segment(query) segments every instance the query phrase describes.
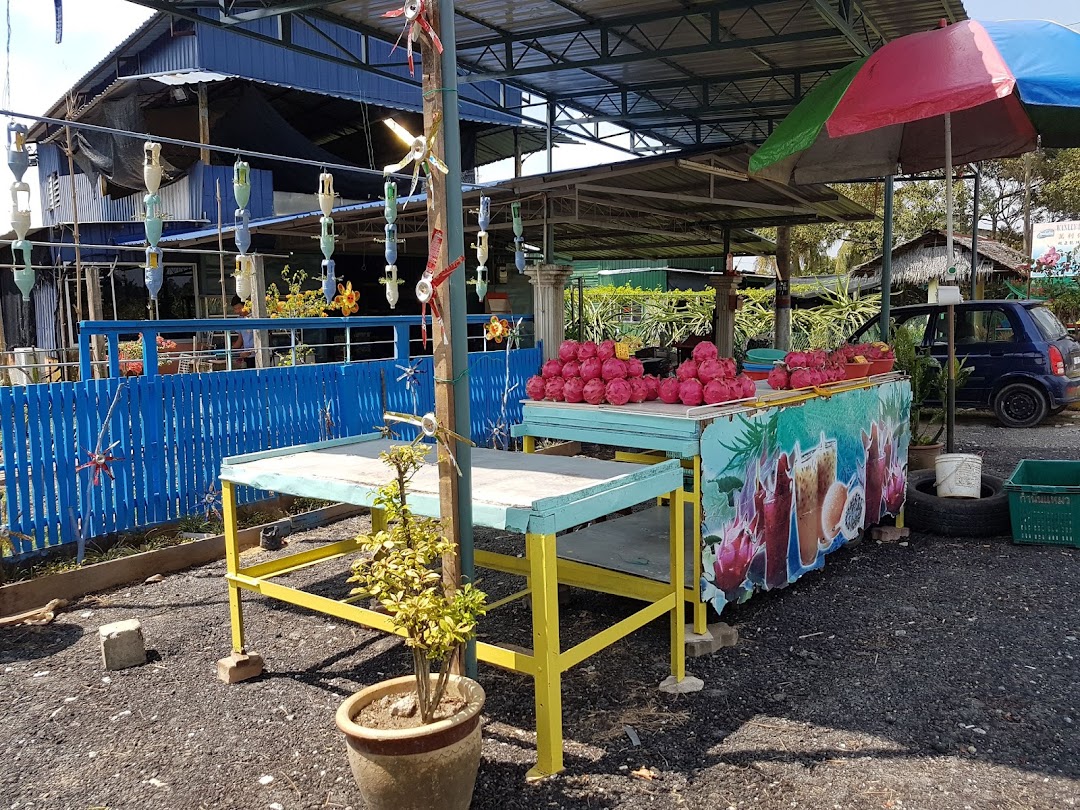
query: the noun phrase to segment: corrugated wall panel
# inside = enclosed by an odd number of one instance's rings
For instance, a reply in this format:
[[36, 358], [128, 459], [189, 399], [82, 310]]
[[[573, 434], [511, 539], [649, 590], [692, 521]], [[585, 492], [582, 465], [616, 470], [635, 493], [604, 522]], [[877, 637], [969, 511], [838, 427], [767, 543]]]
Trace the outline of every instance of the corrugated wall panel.
[[199, 67], [199, 54], [198, 37], [192, 34], [174, 35], [166, 33], [139, 54], [139, 73], [149, 73], [166, 72], [195, 69]]
[[[96, 186], [84, 174], [75, 174], [75, 189], [80, 223], [108, 222], [130, 222], [141, 218], [145, 210], [142, 192], [118, 198], [100, 195]], [[189, 221], [202, 219], [201, 213], [193, 212], [193, 199], [191, 184], [187, 178], [182, 179], [161, 188], [162, 209], [168, 219]], [[43, 225], [74, 222], [69, 176], [59, 177], [60, 187], [59, 207], [43, 212]], [[202, 207], [200, 198], [198, 208]]]

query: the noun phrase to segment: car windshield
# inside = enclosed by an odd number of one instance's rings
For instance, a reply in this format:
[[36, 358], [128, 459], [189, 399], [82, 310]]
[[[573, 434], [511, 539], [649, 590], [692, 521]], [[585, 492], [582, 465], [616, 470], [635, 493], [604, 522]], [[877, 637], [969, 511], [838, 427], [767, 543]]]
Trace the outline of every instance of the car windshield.
[[1029, 312], [1036, 324], [1043, 338], [1048, 341], [1058, 340], [1068, 335], [1067, 329], [1055, 315], [1048, 309], [1042, 306], [1037, 306], [1029, 309]]

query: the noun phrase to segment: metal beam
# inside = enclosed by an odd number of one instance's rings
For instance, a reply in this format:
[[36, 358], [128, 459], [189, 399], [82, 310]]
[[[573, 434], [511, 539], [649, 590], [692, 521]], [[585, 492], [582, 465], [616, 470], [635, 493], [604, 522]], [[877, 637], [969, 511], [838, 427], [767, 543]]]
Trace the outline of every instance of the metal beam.
[[736, 199], [695, 196], [642, 189], [621, 187], [610, 187], [585, 184], [581, 184], [577, 186], [581, 190], [604, 194], [637, 196], [655, 199], [668, 199], [691, 204], [711, 205], [769, 211], [776, 211], [793, 214], [806, 214], [816, 216], [816, 211], [808, 208]]
[[224, 15], [222, 21], [228, 25], [235, 25], [275, 16], [280, 16], [314, 9], [329, 5], [335, 0], [292, 0], [292, 2], [285, 2], [277, 5]]
[[846, 20], [824, 0], [812, 0], [812, 5], [821, 17], [840, 33], [862, 57], [868, 56], [873, 52], [873, 48], [865, 39], [860, 37]]

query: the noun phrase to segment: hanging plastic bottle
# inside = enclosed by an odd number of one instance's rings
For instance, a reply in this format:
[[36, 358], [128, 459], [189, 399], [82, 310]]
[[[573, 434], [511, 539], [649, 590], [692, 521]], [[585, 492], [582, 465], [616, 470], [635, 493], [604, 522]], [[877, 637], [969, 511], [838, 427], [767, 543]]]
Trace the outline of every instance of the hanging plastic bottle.
[[475, 245], [478, 263], [476, 281], [476, 289], [479, 300], [484, 301], [488, 285], [488, 270], [486, 266], [489, 253], [489, 236], [485, 229], [478, 232], [477, 241]]
[[319, 174], [319, 182], [317, 194], [320, 209], [324, 217], [330, 217], [334, 206], [335, 196], [333, 181], [333, 174], [326, 172]]
[[337, 292], [336, 286], [337, 282], [335, 271], [336, 262], [332, 259], [324, 259], [321, 264], [322, 272], [321, 285], [325, 301], [327, 305], [332, 304]]
[[247, 208], [242, 209], [237, 209], [234, 214], [234, 238], [238, 251], [242, 254], [246, 254], [251, 246], [250, 217]]
[[18, 240], [24, 240], [31, 224], [30, 197], [30, 188], [28, 184], [17, 180], [11, 186], [12, 207], [11, 226]]
[[490, 224], [490, 197], [485, 196], [481, 196], [480, 201], [478, 217], [478, 222], [480, 231], [487, 231]]
[[252, 266], [252, 257], [245, 255], [238, 255], [235, 259], [234, 279], [235, 281], [236, 295], [243, 300], [249, 300], [252, 294], [254, 270]]
[[146, 187], [149, 194], [156, 194], [160, 188], [163, 171], [160, 161], [161, 144], [156, 142], [148, 141], [144, 143], [144, 159], [143, 174]]
[[386, 181], [384, 188], [384, 217], [387, 223], [392, 224], [396, 222], [397, 216], [397, 185], [395, 181]]
[[321, 232], [319, 239], [320, 244], [320, 248], [325, 259], [329, 260], [333, 255], [335, 248], [335, 243], [336, 235], [334, 221], [330, 216], [324, 216], [320, 218]]
[[246, 209], [249, 203], [251, 191], [250, 176], [250, 164], [242, 160], [238, 159], [233, 166], [233, 192], [237, 208], [242, 209]]
[[515, 265], [519, 273], [524, 273], [526, 264], [524, 250], [523, 223], [520, 202], [513, 202], [511, 206], [515, 248]]
[[18, 239], [11, 244], [14, 261], [14, 280], [22, 295], [22, 301], [30, 301], [30, 293], [35, 284], [36, 276], [32, 263], [32, 246], [30, 242], [24, 239]]
[[156, 301], [163, 282], [163, 253], [160, 248], [152, 247], [146, 247], [146, 259], [144, 269], [144, 281], [150, 295], [151, 300]]
[[29, 157], [25, 148], [28, 129], [25, 125], [11, 122], [7, 126], [8, 166], [14, 175], [17, 182], [21, 182], [29, 164]]
[[385, 260], [388, 265], [392, 265], [396, 264], [398, 253], [396, 225], [388, 222], [384, 227], [385, 238], [384, 243], [384, 254]]
[[485, 299], [488, 286], [488, 271], [487, 267], [483, 265], [477, 266], [476, 289], [478, 298], [481, 302]]
[[391, 309], [394, 310], [399, 299], [399, 292], [398, 288], [402, 282], [398, 278], [397, 273], [398, 269], [396, 264], [388, 264], [385, 269], [384, 277], [380, 281], [386, 286], [386, 299]]
[[146, 213], [144, 221], [144, 227], [147, 241], [151, 247], [157, 247], [163, 231], [163, 218], [161, 212], [161, 200], [158, 194], [149, 194], [144, 197]]

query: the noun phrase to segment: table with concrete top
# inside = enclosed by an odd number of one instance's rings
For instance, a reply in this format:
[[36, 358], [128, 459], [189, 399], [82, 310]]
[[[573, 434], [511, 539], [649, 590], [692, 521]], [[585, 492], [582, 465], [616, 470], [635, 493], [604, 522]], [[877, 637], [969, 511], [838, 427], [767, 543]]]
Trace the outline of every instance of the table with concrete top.
[[[490, 610], [527, 595], [531, 597], [533, 649], [529, 650], [478, 641], [477, 660], [534, 677], [537, 724], [537, 763], [530, 776], [550, 775], [562, 770], [561, 673], [667, 612], [670, 616], [672, 674], [677, 682], [685, 676], [683, 598], [685, 539], [683, 509], [671, 509], [668, 527], [668, 570], [660, 582], [653, 576], [629, 582], [634, 594], [648, 603], [645, 607], [566, 651], [560, 648], [558, 590], [559, 583], [624, 595], [628, 577], [560, 555], [555, 535], [644, 502], [663, 498], [683, 504], [683, 472], [678, 460], [649, 465], [479, 449], [471, 450], [473, 524], [525, 535], [524, 558], [477, 548], [476, 565], [524, 577], [525, 588], [488, 606]], [[373, 507], [378, 488], [390, 482], [393, 473], [378, 457], [395, 443], [377, 433], [224, 459], [221, 470], [233, 656], [220, 663], [251, 660], [244, 637], [241, 591], [246, 590], [380, 630], [394, 632], [389, 616], [357, 605], [347, 597], [338, 601], [275, 581], [291, 571], [359, 551], [355, 537], [245, 567], [241, 565], [236, 516], [236, 486], [249, 486], [262, 490]], [[438, 469], [434, 464], [419, 470], [409, 484], [409, 504], [416, 514], [439, 518]], [[382, 524], [382, 513], [372, 509], [373, 529]], [[249, 668], [242, 677], [253, 677], [262, 667]]]

